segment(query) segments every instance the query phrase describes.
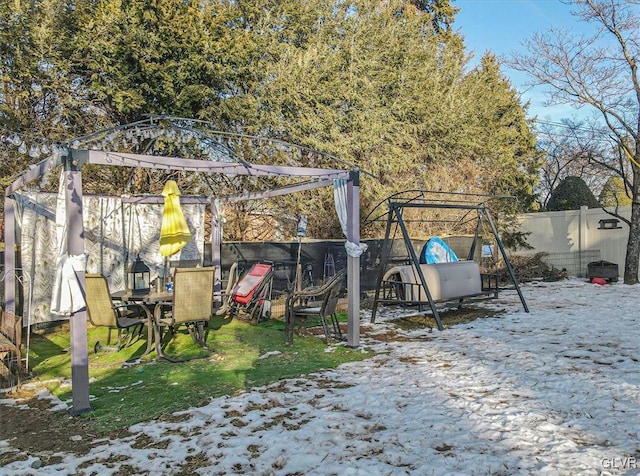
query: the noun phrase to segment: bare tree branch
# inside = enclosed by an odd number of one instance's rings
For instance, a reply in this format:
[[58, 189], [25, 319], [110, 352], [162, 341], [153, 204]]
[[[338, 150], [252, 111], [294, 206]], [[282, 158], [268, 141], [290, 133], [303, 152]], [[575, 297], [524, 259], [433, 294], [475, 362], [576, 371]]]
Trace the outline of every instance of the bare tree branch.
[[506, 63], [516, 70], [528, 73], [532, 79], [529, 85], [549, 87], [548, 104], [568, 104], [577, 107], [591, 107], [608, 130], [608, 134], [589, 138], [583, 135], [575, 143], [587, 155], [582, 155], [576, 146], [568, 155], [552, 157], [560, 149], [549, 143], [546, 177], [546, 187], [554, 185], [565, 169], [575, 168], [574, 162], [586, 161], [591, 166], [609, 173], [614, 172], [624, 180], [625, 187], [629, 187], [632, 197], [631, 219], [627, 220], [630, 227], [625, 266], [624, 283], [633, 284], [638, 283], [638, 268], [640, 261], [640, 81], [637, 62], [640, 57], [640, 3], [636, 0], [568, 0], [562, 2], [572, 8], [572, 14], [584, 23], [586, 29], [579, 34], [559, 29], [551, 29], [545, 33], [537, 34], [524, 43], [527, 52], [515, 55]]

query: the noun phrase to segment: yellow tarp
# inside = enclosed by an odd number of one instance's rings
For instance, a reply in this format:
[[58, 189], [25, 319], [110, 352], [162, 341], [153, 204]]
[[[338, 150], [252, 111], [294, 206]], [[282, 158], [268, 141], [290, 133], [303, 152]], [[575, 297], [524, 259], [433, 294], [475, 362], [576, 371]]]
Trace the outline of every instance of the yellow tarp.
[[161, 224], [160, 243], [160, 254], [166, 258], [180, 251], [191, 239], [191, 234], [180, 205], [180, 193], [176, 182], [170, 179], [166, 184], [162, 193], [164, 197], [164, 207]]

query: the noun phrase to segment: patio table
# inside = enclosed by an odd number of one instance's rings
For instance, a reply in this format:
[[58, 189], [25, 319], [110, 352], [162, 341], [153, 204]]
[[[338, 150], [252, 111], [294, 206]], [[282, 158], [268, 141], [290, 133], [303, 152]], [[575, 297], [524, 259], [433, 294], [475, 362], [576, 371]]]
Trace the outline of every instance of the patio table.
[[[144, 356], [152, 352], [155, 339], [160, 339], [160, 335], [154, 335], [154, 310], [156, 305], [162, 302], [169, 302], [173, 301], [173, 293], [167, 292], [159, 292], [152, 289], [144, 293], [128, 291], [119, 291], [111, 294], [112, 299], [127, 302], [133, 302], [141, 305], [145, 311], [147, 322], [147, 346], [145, 351], [142, 355]], [[156, 348], [159, 357], [166, 358], [161, 349], [161, 342], [157, 342]]]

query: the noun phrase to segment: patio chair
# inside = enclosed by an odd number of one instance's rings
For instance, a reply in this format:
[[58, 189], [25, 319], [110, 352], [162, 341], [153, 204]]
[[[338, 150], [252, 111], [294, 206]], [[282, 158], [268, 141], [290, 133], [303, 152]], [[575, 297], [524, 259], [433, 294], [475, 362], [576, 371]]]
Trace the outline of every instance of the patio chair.
[[206, 339], [205, 328], [213, 313], [214, 277], [214, 267], [204, 267], [202, 268], [176, 268], [173, 277], [173, 301], [160, 303], [155, 307], [154, 316], [156, 351], [159, 356], [166, 358], [162, 349], [163, 334], [167, 333], [172, 337], [181, 325], [185, 325], [194, 343], [206, 348]]
[[[107, 280], [102, 274], [86, 274], [85, 283], [87, 310], [88, 319], [94, 327], [108, 327], [107, 345], [103, 347], [98, 340], [94, 346], [95, 353], [102, 349], [118, 351], [130, 345], [141, 336], [147, 316], [145, 308], [139, 304], [119, 302], [114, 302], [111, 297]], [[112, 329], [117, 329], [118, 335], [115, 347], [110, 345]], [[126, 342], [122, 342], [123, 334], [127, 335]]]
[[22, 328], [22, 318], [12, 313], [1, 310], [0, 315], [0, 389], [15, 387], [21, 386], [21, 379], [24, 369], [22, 362], [21, 350]]
[[309, 318], [316, 317], [320, 318], [325, 334], [325, 342], [329, 344], [332, 338], [342, 340], [342, 335], [337, 318], [336, 311], [337, 305], [342, 289], [346, 270], [342, 269], [321, 286], [312, 286], [293, 293], [287, 298], [285, 316], [286, 314], [285, 343], [293, 344], [293, 335], [296, 320], [304, 319], [305, 323]]

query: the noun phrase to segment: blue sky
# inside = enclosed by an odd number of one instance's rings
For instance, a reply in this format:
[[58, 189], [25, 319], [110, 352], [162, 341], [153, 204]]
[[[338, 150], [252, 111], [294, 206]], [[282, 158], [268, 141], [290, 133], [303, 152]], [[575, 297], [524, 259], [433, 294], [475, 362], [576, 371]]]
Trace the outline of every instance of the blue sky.
[[[543, 32], [551, 27], [577, 28], [581, 26], [570, 13], [570, 7], [557, 0], [453, 0], [451, 4], [460, 9], [453, 27], [464, 36], [467, 49], [474, 52], [475, 60], [479, 60], [487, 50], [499, 56], [507, 56], [513, 52], [521, 49], [521, 43], [537, 32]], [[522, 95], [523, 99], [532, 101], [529, 111], [530, 116], [536, 115], [541, 119], [557, 120], [578, 115], [579, 111], [567, 106], [557, 106], [552, 108], [543, 106], [544, 92], [539, 88], [526, 90], [525, 84], [529, 78], [525, 74], [503, 67], [502, 71], [510, 80], [512, 84]]]

